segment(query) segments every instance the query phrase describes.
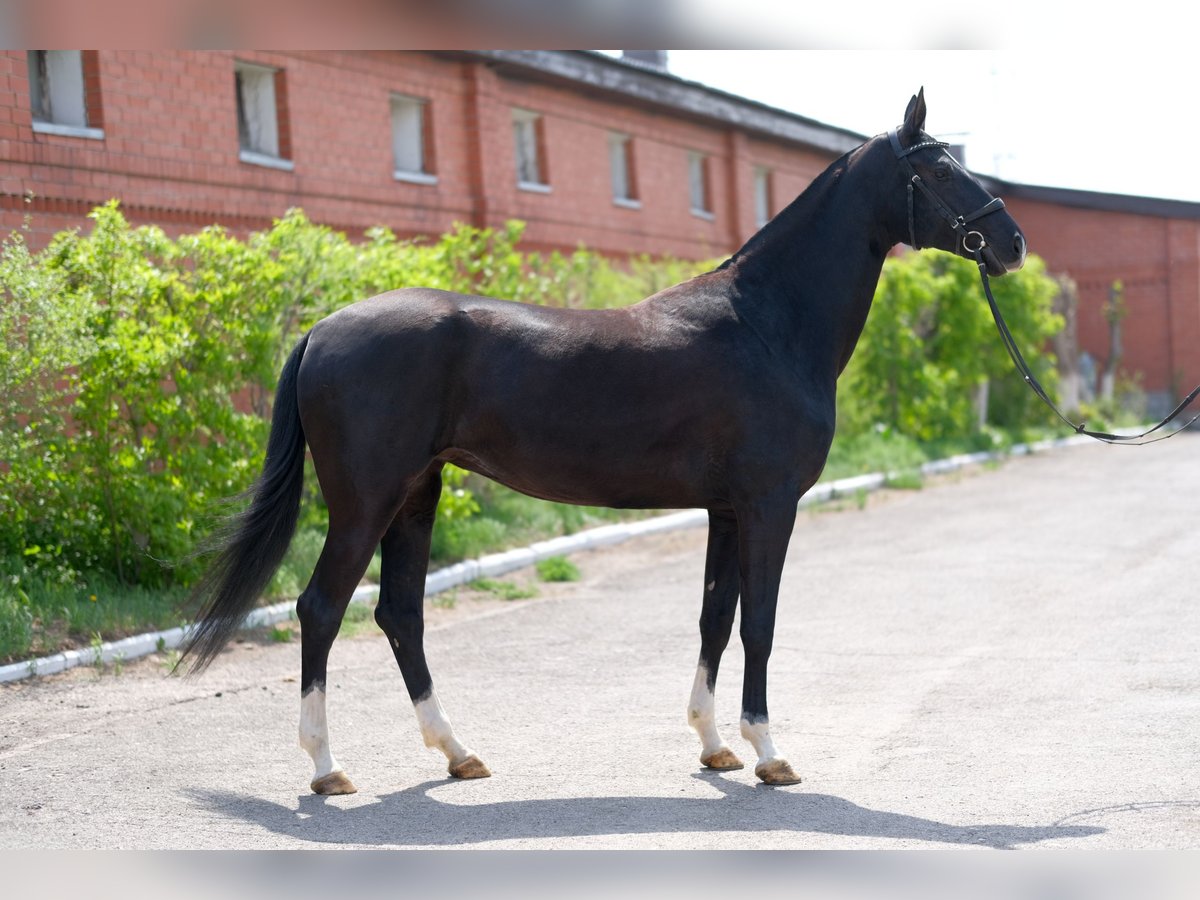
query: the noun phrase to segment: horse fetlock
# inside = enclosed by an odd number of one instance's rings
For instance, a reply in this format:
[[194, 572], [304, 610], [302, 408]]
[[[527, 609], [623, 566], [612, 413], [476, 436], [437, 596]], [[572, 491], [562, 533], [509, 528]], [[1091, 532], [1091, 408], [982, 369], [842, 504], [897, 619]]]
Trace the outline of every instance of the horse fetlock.
[[764, 719], [755, 721], [743, 717], [740, 723], [740, 731], [743, 738], [753, 746], [758, 757], [759, 764], [764, 764], [779, 757], [769, 731], [769, 723]]

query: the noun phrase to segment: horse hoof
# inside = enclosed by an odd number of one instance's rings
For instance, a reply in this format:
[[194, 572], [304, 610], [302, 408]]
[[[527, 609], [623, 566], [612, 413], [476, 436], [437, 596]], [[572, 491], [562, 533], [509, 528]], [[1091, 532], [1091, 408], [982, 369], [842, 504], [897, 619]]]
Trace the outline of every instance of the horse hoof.
[[770, 785], [790, 785], [800, 783], [802, 779], [794, 771], [788, 762], [783, 759], [774, 759], [767, 762], [758, 764], [755, 769], [756, 776], [763, 782]]
[[718, 771], [726, 771], [742, 769], [744, 766], [741, 760], [727, 747], [722, 747], [710, 754], [701, 756], [700, 761], [707, 768]]
[[487, 766], [475, 755], [471, 755], [456, 763], [451, 763], [448, 770], [451, 776], [462, 779], [473, 779], [490, 777], [491, 773]]
[[310, 786], [313, 792], [320, 795], [336, 795], [353, 794], [358, 791], [345, 773], [339, 770], [312, 781]]

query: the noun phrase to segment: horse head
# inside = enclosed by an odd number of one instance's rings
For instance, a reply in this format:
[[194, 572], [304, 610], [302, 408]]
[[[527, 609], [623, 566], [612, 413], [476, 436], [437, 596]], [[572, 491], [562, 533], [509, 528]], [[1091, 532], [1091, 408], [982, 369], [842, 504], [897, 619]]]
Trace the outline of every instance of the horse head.
[[926, 104], [922, 89], [909, 102], [902, 124], [887, 135], [907, 200], [897, 198], [896, 204], [904, 203], [905, 239], [913, 248], [934, 247], [973, 259], [980, 254], [990, 274], [997, 275], [1018, 269], [1024, 264], [1026, 253], [1025, 239], [1017, 224], [1005, 209], [1003, 201], [994, 197], [948, 151], [948, 145], [929, 136], [925, 131]]

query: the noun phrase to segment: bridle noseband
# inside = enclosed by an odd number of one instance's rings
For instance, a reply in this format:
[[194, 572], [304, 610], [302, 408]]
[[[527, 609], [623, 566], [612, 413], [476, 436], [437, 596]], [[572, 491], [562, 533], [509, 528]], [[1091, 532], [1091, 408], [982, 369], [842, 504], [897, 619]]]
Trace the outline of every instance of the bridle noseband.
[[950, 225], [959, 236], [964, 250], [973, 254], [979, 252], [987, 245], [981, 233], [967, 228], [968, 224], [989, 214], [1006, 208], [1003, 200], [997, 197], [991, 199], [976, 211], [965, 215], [958, 215], [948, 207], [914, 170], [907, 156], [924, 149], [933, 147], [946, 148], [949, 143], [932, 140], [917, 143], [907, 148], [902, 147], [896, 127], [889, 132], [889, 140], [896, 156], [906, 170], [909, 177], [907, 185], [907, 202], [910, 245], [915, 249], [920, 249], [915, 232], [914, 197], [914, 187], [919, 188], [934, 208]]
[[1073, 423], [1055, 404], [1029, 368], [1001, 314], [991, 290], [983, 249], [988, 245], [981, 233], [967, 228], [969, 223], [1005, 207], [1002, 198], [993, 198], [977, 210], [967, 215], [956, 215], [916, 173], [907, 157], [920, 150], [933, 147], [944, 148], [950, 146], [945, 142], [928, 140], [903, 149], [896, 127], [889, 132], [889, 139], [896, 157], [908, 173], [907, 196], [910, 247], [921, 249], [916, 241], [914, 210], [914, 187], [919, 188], [929, 200], [933, 207], [951, 226], [959, 236], [964, 250], [974, 258], [979, 269], [985, 295], [1002, 340], [1014, 364], [1032, 390], [1060, 419], [1077, 433], [1111, 444], [1140, 445], [1168, 438], [1186, 429], [1200, 419], [1199, 413], [1176, 430], [1153, 437], [1148, 437], [1171, 422], [1200, 395], [1199, 385], [1165, 418], [1152, 428], [1135, 435], [1122, 435], [1086, 429], [1086, 423]]

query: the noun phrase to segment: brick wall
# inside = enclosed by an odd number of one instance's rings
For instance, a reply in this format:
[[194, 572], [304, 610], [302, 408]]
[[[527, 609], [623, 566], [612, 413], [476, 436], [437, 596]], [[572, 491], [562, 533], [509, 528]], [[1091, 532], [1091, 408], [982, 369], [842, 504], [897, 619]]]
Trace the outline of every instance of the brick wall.
[[[154, 221], [177, 231], [218, 221], [240, 231], [264, 226], [291, 206], [302, 206], [311, 218], [355, 234], [380, 223], [408, 236], [438, 234], [458, 220], [492, 226], [512, 217], [528, 221], [527, 240], [535, 247], [570, 249], [581, 243], [614, 255], [645, 252], [700, 258], [728, 253], [754, 232], [752, 166], [776, 167], [777, 201], [782, 206], [831, 160], [828, 154], [747, 138], [737, 132], [570, 89], [500, 75], [485, 63], [417, 52], [323, 53], [98, 51], [89, 74], [103, 98], [103, 140], [32, 132], [24, 51], [5, 51], [0, 57], [0, 226], [11, 227], [33, 212], [39, 239], [81, 221], [91, 207], [118, 196], [132, 221]], [[233, 69], [236, 60], [281, 69], [286, 144], [294, 170], [284, 172], [239, 161]], [[392, 91], [429, 99], [437, 183], [413, 184], [393, 179], [389, 98]], [[542, 113], [550, 192], [536, 193], [516, 188], [511, 112], [514, 106]], [[632, 135], [640, 210], [612, 203], [607, 136], [611, 130]], [[687, 152], [696, 150], [710, 156], [713, 217], [700, 218], [689, 211]]]
[[[28, 82], [24, 51], [7, 51], [0, 58], [0, 110], [21, 122], [11, 140], [0, 142], [4, 171], [0, 186], [7, 226], [31, 210], [42, 230], [78, 223], [89, 207], [118, 196], [131, 219], [185, 228], [220, 222], [240, 230], [264, 226], [291, 206], [303, 206], [312, 218], [355, 232], [382, 222], [405, 234], [436, 233], [472, 215], [462, 124], [466, 110], [462, 65], [417, 54], [328, 54], [99, 52], [97, 69], [104, 101], [104, 138], [100, 140], [32, 132], [30, 125]], [[281, 68], [288, 140], [295, 169], [287, 173], [239, 161], [233, 70], [235, 59]], [[389, 98], [391, 90], [428, 96], [438, 108], [438, 161], [445, 174], [435, 186], [413, 185], [392, 178]]]

